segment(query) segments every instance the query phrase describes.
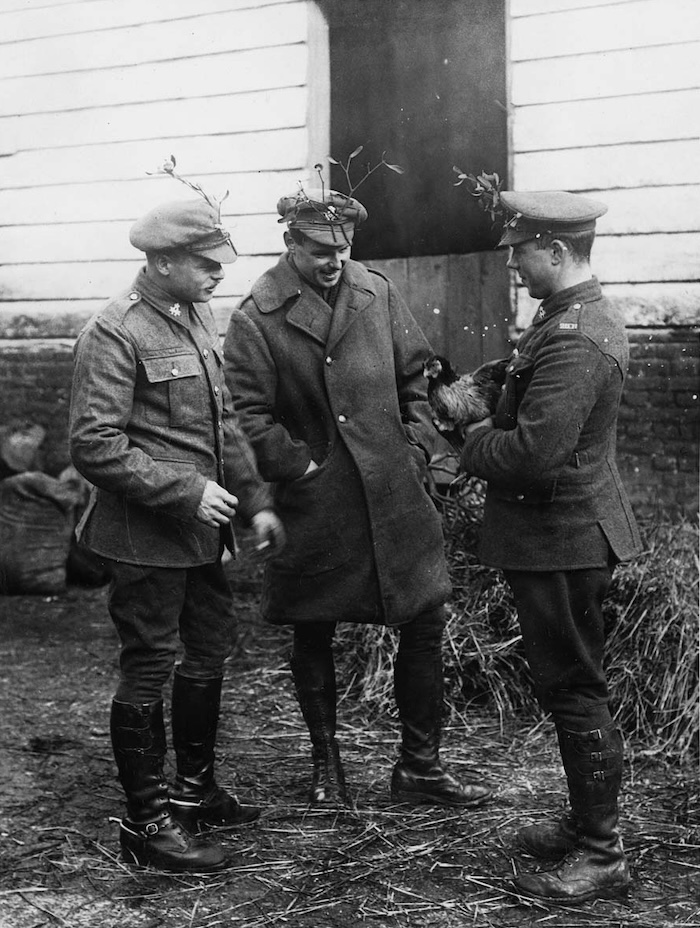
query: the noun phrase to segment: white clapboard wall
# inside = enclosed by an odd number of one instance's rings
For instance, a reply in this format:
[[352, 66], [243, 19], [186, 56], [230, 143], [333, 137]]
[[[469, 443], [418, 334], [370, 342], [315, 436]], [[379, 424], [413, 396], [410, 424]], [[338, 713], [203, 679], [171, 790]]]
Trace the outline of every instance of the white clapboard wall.
[[[592, 264], [610, 296], [620, 302], [630, 326], [696, 324], [700, 321], [700, 2], [696, 0], [510, 0], [510, 89], [512, 181], [515, 189], [563, 189], [596, 197], [607, 203], [610, 211], [599, 222]], [[516, 293], [518, 325], [528, 324], [537, 305], [521, 288]]]
[[144, 257], [128, 243], [128, 229], [135, 219], [160, 201], [195, 195], [166, 175], [149, 176], [171, 153], [177, 157], [177, 170], [217, 196], [230, 192], [221, 212], [241, 256], [228, 273], [212, 305], [221, 322], [257, 276], [283, 251], [283, 242], [274, 207], [279, 196], [314, 177], [313, 164], [326, 159], [329, 148], [328, 42], [325, 24], [315, 4], [304, 0], [0, 0], [0, 338], [72, 336], [103, 300], [128, 286]]

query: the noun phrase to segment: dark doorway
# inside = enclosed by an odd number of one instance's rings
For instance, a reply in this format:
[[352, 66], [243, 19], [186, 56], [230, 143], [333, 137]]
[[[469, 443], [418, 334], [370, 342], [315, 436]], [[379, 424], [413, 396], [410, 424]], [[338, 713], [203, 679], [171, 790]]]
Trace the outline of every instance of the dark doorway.
[[[354, 256], [359, 259], [458, 254], [491, 249], [497, 238], [497, 230], [468, 194], [466, 186], [454, 187], [453, 164], [467, 172], [496, 171], [505, 178], [507, 167], [505, 0], [325, 0], [321, 5], [327, 15], [330, 35], [331, 120], [331, 156], [343, 161], [360, 144], [365, 150], [353, 161], [352, 178], [355, 183], [364, 174], [366, 164], [376, 165], [385, 150], [387, 161], [400, 164], [406, 171], [401, 177], [383, 168], [365, 181], [356, 193], [369, 209], [370, 220], [355, 241]], [[334, 165], [331, 170], [331, 185], [347, 193], [343, 172]]]

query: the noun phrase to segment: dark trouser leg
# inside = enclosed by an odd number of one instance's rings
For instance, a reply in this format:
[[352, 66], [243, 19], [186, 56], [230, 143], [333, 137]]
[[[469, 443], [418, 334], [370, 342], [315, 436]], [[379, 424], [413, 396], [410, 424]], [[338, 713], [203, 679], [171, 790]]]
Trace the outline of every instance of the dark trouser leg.
[[123, 855], [127, 862], [142, 866], [151, 865], [159, 869], [177, 871], [208, 871], [220, 869], [225, 863], [224, 855], [220, 847], [206, 845], [191, 838], [170, 816], [168, 788], [163, 773], [163, 765], [166, 748], [162, 701], [144, 705], [132, 705], [115, 700], [112, 705], [110, 724], [113, 748], [121, 783], [127, 798], [127, 816], [120, 824], [120, 841]]
[[622, 768], [621, 737], [612, 724], [608, 703], [607, 683], [602, 667], [605, 634], [602, 604], [612, 576], [607, 568], [576, 571], [543, 573], [506, 572], [506, 576], [514, 592], [525, 648], [541, 706], [553, 714], [569, 789], [571, 812], [562, 822], [547, 826], [530, 826], [519, 835], [524, 846], [538, 856], [568, 855], [555, 873], [520, 876], [516, 883], [520, 891], [539, 898], [572, 903], [611, 896], [626, 891], [629, 881], [629, 871], [617, 830], [617, 804]]
[[289, 660], [296, 692], [302, 714], [308, 728], [312, 747], [313, 773], [309, 801], [314, 805], [349, 803], [336, 735], [336, 684], [332, 642], [336, 624], [315, 622], [294, 625], [293, 650]]
[[400, 628], [400, 641], [394, 669], [394, 691], [402, 727], [400, 758], [392, 773], [391, 794], [396, 801], [454, 806], [476, 806], [486, 801], [492, 795], [487, 788], [475, 785], [461, 785], [442, 769], [439, 755], [443, 701], [443, 672], [441, 650], [444, 625], [444, 610], [440, 608], [424, 613]]
[[188, 571], [112, 563], [109, 610], [121, 641], [119, 688], [112, 706], [111, 731], [115, 758], [127, 801], [127, 816], [120, 827], [120, 841], [126, 860], [167, 870], [208, 870], [220, 868], [225, 863], [222, 850], [193, 839], [171, 818], [168, 791], [163, 772], [166, 744], [162, 710], [162, 690], [172, 671], [177, 650], [179, 621], [185, 597]]
[[231, 590], [219, 562], [189, 569], [179, 624], [180, 635], [184, 648], [184, 656], [174, 675], [172, 697], [172, 728], [178, 773], [171, 794], [171, 806], [174, 817], [193, 832], [210, 827], [223, 827], [244, 824], [257, 819], [260, 810], [253, 806], [244, 806], [216, 783], [214, 774], [216, 740], [220, 709], [224, 661], [232, 649], [234, 617]]
[[173, 746], [176, 754], [177, 774], [171, 793], [171, 810], [174, 817], [192, 833], [211, 827], [233, 826], [248, 823], [258, 818], [260, 811], [257, 807], [242, 805], [237, 798], [217, 785], [214, 774], [216, 737], [222, 685], [222, 677], [199, 680], [185, 677], [177, 669], [174, 676], [172, 696], [172, 718]]

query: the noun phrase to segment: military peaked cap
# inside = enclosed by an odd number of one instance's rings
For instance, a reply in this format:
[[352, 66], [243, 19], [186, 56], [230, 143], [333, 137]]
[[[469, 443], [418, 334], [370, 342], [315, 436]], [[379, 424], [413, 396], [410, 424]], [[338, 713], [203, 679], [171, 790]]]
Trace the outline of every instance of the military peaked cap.
[[513, 245], [537, 238], [544, 234], [557, 234], [593, 230], [597, 219], [607, 212], [608, 207], [600, 201], [563, 191], [531, 191], [527, 192], [501, 191], [500, 196], [501, 203], [513, 214], [506, 223], [498, 246]]
[[130, 231], [129, 237], [132, 245], [139, 250], [150, 253], [178, 250], [201, 256], [220, 263], [233, 263], [238, 257], [228, 232], [223, 228], [218, 210], [203, 199], [184, 201], [175, 201], [159, 205], [135, 222]]
[[365, 208], [357, 199], [333, 190], [313, 190], [306, 192], [302, 190], [294, 194], [282, 197], [277, 204], [277, 211], [280, 216], [279, 223], [286, 222], [289, 229], [297, 229], [316, 242], [329, 245], [350, 244], [356, 227], [367, 219], [368, 214]]

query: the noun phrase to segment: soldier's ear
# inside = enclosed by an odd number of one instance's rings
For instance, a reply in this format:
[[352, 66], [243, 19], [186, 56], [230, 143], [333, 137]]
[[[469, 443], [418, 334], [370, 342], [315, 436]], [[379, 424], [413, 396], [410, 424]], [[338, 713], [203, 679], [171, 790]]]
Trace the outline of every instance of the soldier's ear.
[[295, 248], [295, 244], [294, 240], [288, 231], [284, 233], [284, 241], [286, 246], [290, 253], [294, 254]]
[[169, 255], [165, 253], [157, 253], [152, 256], [152, 264], [155, 270], [160, 274], [164, 276], [169, 276], [171, 267], [171, 259]]
[[568, 246], [558, 239], [553, 239], [550, 244], [550, 251], [552, 255], [553, 263], [558, 264], [563, 260], [565, 253], [569, 252]]

